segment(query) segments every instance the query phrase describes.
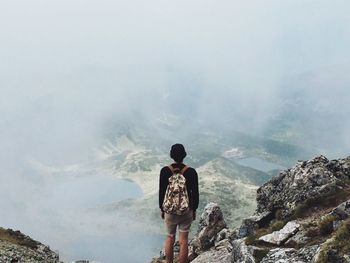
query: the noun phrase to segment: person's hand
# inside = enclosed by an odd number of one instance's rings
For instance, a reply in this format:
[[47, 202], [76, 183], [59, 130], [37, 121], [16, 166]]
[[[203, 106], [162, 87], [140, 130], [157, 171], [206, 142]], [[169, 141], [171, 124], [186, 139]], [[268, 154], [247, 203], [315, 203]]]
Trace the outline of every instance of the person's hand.
[[196, 211], [193, 211], [193, 220], [196, 220]]
[[165, 218], [164, 213], [164, 211], [161, 211], [161, 219], [164, 219]]

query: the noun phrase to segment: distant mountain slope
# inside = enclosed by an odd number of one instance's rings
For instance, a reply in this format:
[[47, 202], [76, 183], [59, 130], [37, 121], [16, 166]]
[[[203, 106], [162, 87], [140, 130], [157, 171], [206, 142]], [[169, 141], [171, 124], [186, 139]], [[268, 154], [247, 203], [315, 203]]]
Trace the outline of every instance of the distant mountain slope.
[[[217, 154], [213, 151], [202, 156], [198, 153], [190, 156], [188, 164], [202, 164], [198, 166], [193, 166], [197, 171], [199, 175], [200, 201], [199, 210], [203, 209], [208, 200], [213, 200], [219, 203], [229, 224], [235, 226], [240, 223], [241, 219], [250, 214], [256, 207], [255, 195], [257, 187], [269, 179], [270, 175], [261, 171], [237, 164], [233, 159], [223, 158], [221, 150]], [[107, 210], [123, 211], [128, 214], [133, 214], [144, 218], [145, 222], [152, 222], [159, 217], [158, 196], [159, 172], [162, 166], [167, 165], [171, 162], [167, 152], [163, 152], [156, 147], [151, 148], [146, 144], [142, 144], [134, 141], [132, 136], [123, 135], [112, 142], [108, 144], [100, 150], [99, 155], [104, 161], [104, 169], [110, 173], [120, 177], [127, 178], [137, 183], [143, 191], [144, 195], [142, 199], [126, 200], [118, 203], [105, 206]], [[162, 231], [162, 224], [152, 227], [153, 231]], [[213, 146], [207, 149], [212, 150]]]

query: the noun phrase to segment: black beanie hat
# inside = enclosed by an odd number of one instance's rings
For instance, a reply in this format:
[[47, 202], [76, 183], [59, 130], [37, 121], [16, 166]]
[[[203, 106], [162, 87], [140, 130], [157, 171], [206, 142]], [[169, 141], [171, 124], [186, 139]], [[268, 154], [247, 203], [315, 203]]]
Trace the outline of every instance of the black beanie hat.
[[170, 153], [170, 157], [176, 161], [177, 162], [182, 162], [184, 158], [185, 158], [187, 154], [183, 145], [181, 144], [174, 144], [171, 148]]

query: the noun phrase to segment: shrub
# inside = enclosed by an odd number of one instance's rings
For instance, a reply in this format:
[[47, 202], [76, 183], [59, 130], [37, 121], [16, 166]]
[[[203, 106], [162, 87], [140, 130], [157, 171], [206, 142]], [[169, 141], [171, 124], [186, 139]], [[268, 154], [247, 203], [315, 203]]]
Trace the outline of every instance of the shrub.
[[334, 240], [335, 246], [341, 250], [345, 253], [349, 253], [350, 251], [350, 241], [349, 243], [350, 235], [350, 219], [344, 221], [341, 227], [340, 226], [336, 232], [335, 231]]
[[280, 209], [276, 211], [275, 216], [276, 220], [280, 220], [278, 221], [283, 220], [283, 214], [282, 209], [281, 211]]
[[334, 222], [336, 218], [334, 216], [330, 215], [327, 216], [319, 222], [319, 231], [320, 235], [324, 236], [328, 235], [333, 232], [333, 222]]
[[306, 236], [309, 237], [313, 238], [311, 237], [317, 237], [319, 234], [319, 229], [315, 227], [311, 227], [313, 228], [309, 228], [306, 232]]
[[325, 263], [329, 262], [328, 258], [329, 252], [336, 252], [336, 255], [332, 254], [332, 257], [337, 256], [337, 257], [341, 257], [342, 255], [350, 253], [350, 241], [349, 243], [350, 235], [350, 219], [347, 219], [347, 220], [343, 222], [342, 226], [337, 229], [333, 235], [332, 241], [325, 246], [321, 249], [317, 263]]
[[327, 208], [332, 207], [348, 199], [350, 195], [350, 189], [348, 181], [342, 181], [348, 188], [344, 188], [340, 186], [339, 187], [337, 182], [333, 184], [328, 186], [324, 190], [323, 188], [324, 193], [308, 199], [302, 203], [297, 205], [291, 215], [290, 219], [302, 218], [312, 213], [313, 210], [310, 208]]
[[272, 231], [270, 232], [277, 231], [283, 228], [286, 223], [283, 221], [277, 220], [279, 221], [275, 221], [270, 227], [270, 228]]
[[300, 204], [296, 206], [291, 217], [291, 219], [295, 219], [303, 217], [303, 215], [307, 213], [308, 208], [306, 204]]
[[268, 254], [269, 250], [270, 249], [256, 249], [258, 250], [254, 250], [254, 252], [253, 256], [255, 260], [256, 263], [262, 262], [260, 261]]

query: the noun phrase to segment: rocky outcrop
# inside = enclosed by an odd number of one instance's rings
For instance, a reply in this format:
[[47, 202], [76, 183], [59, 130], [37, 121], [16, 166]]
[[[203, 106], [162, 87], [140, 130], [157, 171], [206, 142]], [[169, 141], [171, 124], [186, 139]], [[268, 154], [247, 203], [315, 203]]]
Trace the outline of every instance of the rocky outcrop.
[[59, 263], [59, 257], [57, 253], [52, 251], [49, 247], [39, 242], [34, 240], [18, 231], [14, 231], [11, 229], [6, 229], [0, 228], [0, 262], [30, 262], [55, 263]]
[[297, 205], [303, 203], [308, 200], [317, 198], [339, 187], [345, 182], [350, 179], [350, 157], [343, 159], [329, 161], [326, 157], [320, 156], [308, 161], [299, 161], [294, 167], [282, 172], [277, 176], [273, 178], [257, 190], [258, 213], [273, 213], [277, 210], [280, 210], [283, 216], [286, 217], [290, 215]]
[[[234, 235], [226, 227], [226, 223], [223, 217], [222, 211], [219, 206], [215, 203], [208, 203], [204, 209], [204, 211], [201, 215], [198, 228], [198, 232], [196, 236], [191, 240], [190, 244], [190, 248], [189, 259], [195, 259], [198, 255], [206, 253], [204, 254], [207, 256], [212, 253], [211, 259], [214, 260], [214, 258], [220, 258], [223, 260], [229, 252], [230, 248], [222, 245], [229, 239]], [[201, 262], [201, 258], [203, 258], [206, 256], [202, 256], [194, 262]], [[211, 248], [210, 252], [206, 250]]]
[[[292, 168], [282, 172], [258, 189], [257, 194], [258, 207], [254, 215], [243, 220], [239, 228], [232, 230], [227, 228], [219, 206], [213, 203], [207, 205], [201, 217], [198, 234], [190, 241], [190, 261], [196, 263], [214, 263], [218, 262], [241, 263], [298, 263], [349, 262], [350, 254], [348, 242], [350, 238], [350, 157], [343, 159], [329, 161], [326, 157], [320, 156], [308, 161], [300, 161]], [[303, 213], [296, 212], [300, 207], [304, 209]]]
[[299, 250], [292, 248], [277, 248], [270, 250], [270, 252], [262, 259], [261, 263], [274, 263], [278, 262], [282, 263], [302, 263], [315, 262], [315, 255], [318, 249], [318, 248], [317, 244], [316, 246], [312, 246], [303, 248]]
[[214, 244], [215, 239], [217, 238], [217, 234], [225, 228], [226, 228], [226, 223], [223, 217], [222, 211], [219, 206], [215, 203], [210, 203], [206, 205], [200, 218], [198, 234], [196, 238], [198, 239], [197, 245], [200, 250], [204, 250], [210, 247]]

